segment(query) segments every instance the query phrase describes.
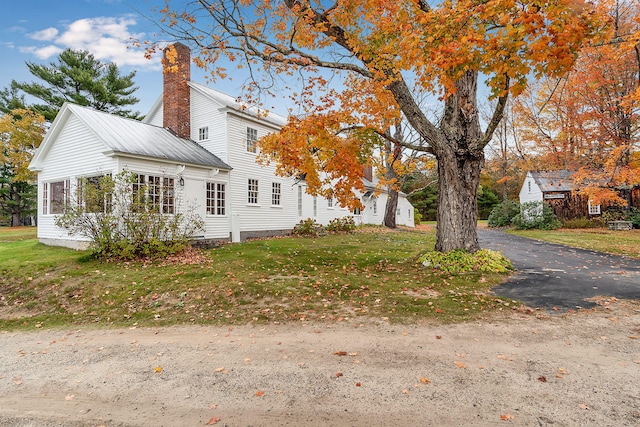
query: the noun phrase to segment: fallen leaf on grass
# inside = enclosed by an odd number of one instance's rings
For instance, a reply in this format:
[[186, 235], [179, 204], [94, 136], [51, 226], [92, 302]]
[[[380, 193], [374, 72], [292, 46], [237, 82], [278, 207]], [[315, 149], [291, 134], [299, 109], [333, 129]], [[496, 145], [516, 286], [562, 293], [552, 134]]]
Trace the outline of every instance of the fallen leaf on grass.
[[213, 425], [217, 423], [221, 420], [219, 417], [213, 417], [204, 425]]
[[21, 385], [22, 383], [22, 378], [18, 376], [17, 376], [13, 378], [13, 382], [17, 385]]
[[545, 376], [541, 376], [537, 378], [539, 379], [538, 380], [541, 382], [547, 382], [547, 380]]
[[437, 336], [435, 338], [439, 340], [440, 339], [443, 337], [439, 335], [435, 335]]
[[357, 386], [355, 387], [361, 387], [361, 383], [359, 382], [358, 381], [355, 385]]
[[514, 416], [510, 414], [502, 414], [501, 416], [500, 414], [500, 419], [504, 421], [508, 421], [514, 418]]
[[583, 404], [579, 404], [579, 408], [585, 410], [590, 410], [591, 408], [587, 405]]
[[337, 377], [342, 377], [343, 375], [343, 373], [339, 372], [338, 372], [334, 375]]
[[465, 369], [467, 368], [466, 364], [463, 363], [458, 361], [455, 361], [454, 363], [458, 368]]
[[421, 377], [420, 380], [421, 383], [425, 384], [429, 384], [431, 382], [428, 378], [424, 377]]
[[336, 351], [338, 352], [334, 352], [334, 355], [342, 356], [346, 356], [348, 353], [345, 351]]
[[409, 394], [409, 391], [407, 389], [403, 389], [402, 392], [404, 394]]
[[163, 370], [163, 368], [159, 366], [155, 368], [154, 367], [154, 372], [157, 373], [161, 373]]
[[255, 396], [260, 397], [264, 395], [264, 391], [257, 391], [255, 394]]
[[224, 371], [224, 367], [219, 367], [215, 369], [214, 368], [214, 372], [218, 373]]
[[73, 400], [75, 396], [73, 395], [68, 395], [65, 397], [65, 401], [69, 401]]
[[637, 339], [637, 336], [633, 335], [628, 337], [630, 339]]
[[209, 409], [216, 409], [218, 405], [216, 403], [212, 403], [211, 405], [210, 403]]

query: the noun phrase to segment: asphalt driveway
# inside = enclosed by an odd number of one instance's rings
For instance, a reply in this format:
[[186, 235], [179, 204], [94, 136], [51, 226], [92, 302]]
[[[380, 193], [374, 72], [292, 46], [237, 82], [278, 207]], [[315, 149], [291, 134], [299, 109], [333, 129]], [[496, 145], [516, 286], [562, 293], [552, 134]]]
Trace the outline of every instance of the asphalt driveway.
[[499, 286], [492, 288], [496, 295], [521, 301], [533, 308], [565, 311], [571, 309], [588, 308], [597, 305], [586, 299], [597, 296], [606, 296], [624, 299], [640, 299], [640, 260], [548, 243], [508, 234], [498, 230], [486, 229], [477, 229], [480, 247], [501, 251], [512, 263], [518, 272]]

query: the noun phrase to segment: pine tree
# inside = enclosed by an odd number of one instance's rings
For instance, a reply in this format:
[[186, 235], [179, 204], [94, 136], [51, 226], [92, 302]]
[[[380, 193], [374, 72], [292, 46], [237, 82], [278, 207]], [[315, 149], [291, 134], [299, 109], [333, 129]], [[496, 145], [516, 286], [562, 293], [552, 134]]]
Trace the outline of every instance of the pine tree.
[[[34, 97], [43, 102], [27, 106], [43, 116], [48, 121], [52, 122], [65, 101], [126, 117], [137, 119], [142, 119], [140, 112], [125, 108], [136, 103], [140, 100], [132, 95], [138, 88], [134, 84], [135, 71], [123, 76], [115, 63], [104, 63], [97, 59], [89, 51], [68, 49], [59, 54], [58, 61], [45, 65], [27, 62], [27, 67], [31, 74], [42, 82], [25, 83], [13, 81], [10, 88], [0, 93], [0, 104], [6, 104], [5, 95], [9, 96], [14, 88]], [[4, 108], [13, 109], [15, 105], [11, 106], [3, 105], [0, 109]]]

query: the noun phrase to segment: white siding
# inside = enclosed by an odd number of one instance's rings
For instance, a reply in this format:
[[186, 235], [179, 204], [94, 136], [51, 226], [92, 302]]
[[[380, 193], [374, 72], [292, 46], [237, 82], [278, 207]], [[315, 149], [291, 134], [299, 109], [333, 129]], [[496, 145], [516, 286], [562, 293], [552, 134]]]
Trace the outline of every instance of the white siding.
[[522, 187], [519, 194], [520, 204], [533, 201], [543, 201], [543, 196], [542, 192], [540, 188], [536, 183], [529, 172], [528, 172], [526, 176]]
[[[228, 163], [227, 128], [225, 124], [226, 117], [226, 113], [220, 112], [221, 105], [218, 104], [198, 91], [191, 89], [191, 139], [195, 141], [203, 147], [220, 158], [223, 162]], [[209, 139], [202, 141], [199, 140], [199, 129], [203, 127], [208, 127]]]
[[66, 231], [55, 226], [55, 215], [49, 214], [43, 215], [42, 210], [43, 182], [58, 182], [69, 178], [72, 192], [77, 177], [92, 176], [115, 172], [116, 161], [101, 154], [106, 148], [75, 116], [71, 115], [48, 154], [46, 164], [38, 174], [38, 238], [45, 239], [78, 240], [69, 236]]
[[[224, 183], [228, 186], [229, 173], [225, 171], [218, 171], [215, 175], [210, 168], [187, 167], [183, 170], [181, 166], [175, 163], [161, 162], [151, 160], [120, 158], [120, 169], [125, 169], [132, 172], [175, 178], [176, 212], [190, 212], [199, 215], [205, 222], [204, 239], [228, 239], [230, 231], [230, 212], [228, 208], [225, 216], [211, 216], [206, 214], [206, 182], [219, 182]], [[179, 181], [180, 175], [185, 179], [184, 187], [180, 186]], [[229, 193], [225, 202], [229, 205]]]
[[162, 127], [163, 127], [163, 107], [162, 102], [160, 102], [158, 107], [156, 110], [152, 110], [147, 116], [145, 116], [144, 122], [155, 126]]
[[[277, 177], [275, 173], [275, 166], [262, 166], [256, 163], [256, 154], [246, 151], [246, 144], [247, 126], [257, 130], [259, 138], [273, 131], [273, 128], [258, 121], [249, 120], [232, 114], [227, 114], [228, 152], [228, 163], [234, 168], [230, 173], [230, 198], [233, 214], [238, 216], [241, 232], [254, 231], [281, 230], [291, 230], [297, 222], [297, 188], [292, 179]], [[248, 179], [258, 179], [258, 204], [252, 206], [248, 202]], [[271, 202], [272, 190], [272, 182], [281, 182], [281, 206], [272, 206]]]

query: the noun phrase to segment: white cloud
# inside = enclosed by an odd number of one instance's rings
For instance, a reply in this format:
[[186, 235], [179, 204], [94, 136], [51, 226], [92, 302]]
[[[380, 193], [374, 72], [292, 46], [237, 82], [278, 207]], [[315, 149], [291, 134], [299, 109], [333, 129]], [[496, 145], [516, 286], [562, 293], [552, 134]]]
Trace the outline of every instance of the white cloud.
[[31, 38], [35, 40], [42, 41], [52, 41], [58, 34], [58, 30], [55, 28], [51, 27], [46, 29], [29, 34], [27, 35]]
[[48, 41], [53, 44], [43, 47], [33, 47], [23, 48], [22, 51], [33, 53], [41, 59], [46, 59], [57, 54], [67, 48], [78, 50], [87, 50], [97, 58], [103, 61], [115, 62], [118, 66], [132, 66], [138, 68], [158, 68], [159, 59], [147, 60], [144, 56], [144, 49], [132, 47], [132, 39], [143, 39], [144, 34], [131, 32], [130, 28], [135, 27], [137, 21], [132, 15], [123, 17], [101, 17], [80, 19], [70, 23], [64, 29], [49, 28], [30, 34], [31, 38], [41, 41]]
[[56, 55], [64, 50], [55, 45], [48, 45], [43, 47], [20, 47], [19, 50], [22, 53], [30, 53], [34, 55], [38, 58], [44, 60]]

